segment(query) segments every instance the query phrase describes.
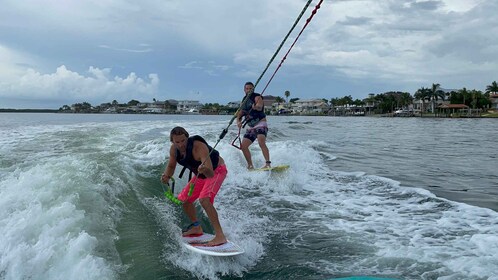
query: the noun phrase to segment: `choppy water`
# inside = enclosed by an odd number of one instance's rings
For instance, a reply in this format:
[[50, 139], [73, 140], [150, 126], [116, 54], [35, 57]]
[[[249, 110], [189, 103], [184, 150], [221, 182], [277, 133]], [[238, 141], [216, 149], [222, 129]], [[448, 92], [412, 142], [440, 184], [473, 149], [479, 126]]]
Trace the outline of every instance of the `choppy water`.
[[[183, 249], [178, 240], [180, 228], [187, 222], [180, 209], [163, 198], [159, 177], [167, 161], [168, 133], [173, 126], [180, 125], [214, 143], [232, 116], [9, 114], [0, 115], [0, 279], [323, 279], [353, 275], [383, 276], [404, 279], [498, 279], [498, 183], [495, 134], [498, 129], [498, 119], [457, 120], [386, 118], [269, 117], [270, 131], [268, 143], [274, 164], [291, 164], [290, 172], [282, 174], [246, 172], [242, 153], [229, 144], [236, 131], [234, 126], [217, 147], [227, 163], [229, 174], [215, 202], [226, 234], [247, 251], [244, 255], [231, 258], [204, 257]], [[253, 145], [255, 165], [264, 164], [259, 148]], [[202, 224], [207, 231], [212, 230], [204, 217]], [[183, 185], [186, 179], [179, 179], [176, 184]]]

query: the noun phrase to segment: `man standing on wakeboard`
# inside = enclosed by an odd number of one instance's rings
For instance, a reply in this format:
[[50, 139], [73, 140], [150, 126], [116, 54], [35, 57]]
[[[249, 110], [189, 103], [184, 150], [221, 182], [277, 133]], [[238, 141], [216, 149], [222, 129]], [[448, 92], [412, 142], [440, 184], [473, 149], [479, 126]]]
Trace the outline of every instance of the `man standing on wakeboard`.
[[[227, 169], [224, 161], [217, 150], [212, 149], [203, 138], [197, 135], [190, 137], [187, 131], [182, 127], [174, 127], [170, 133], [170, 140], [172, 144], [170, 148], [168, 164], [161, 178], [162, 182], [167, 184], [174, 173], [177, 163], [190, 170], [195, 175], [184, 188], [178, 196], [179, 200], [183, 201], [182, 208], [192, 223], [183, 231], [182, 236], [199, 236], [203, 234], [202, 228], [197, 220], [195, 207], [193, 203], [197, 198], [205, 211], [212, 225], [215, 232], [215, 238], [202, 246], [217, 246], [226, 243], [227, 241], [219, 221], [217, 212], [213, 205], [214, 199], [227, 175]], [[193, 192], [190, 188], [193, 183]]]
[[[268, 130], [266, 116], [264, 112], [264, 104], [262, 95], [254, 92], [254, 84], [251, 82], [246, 82], [244, 86], [245, 98], [244, 97], [245, 102], [241, 104], [241, 108], [237, 115], [237, 126], [240, 128], [247, 124], [249, 127], [245, 133], [240, 147], [247, 162], [247, 169], [254, 169], [251, 154], [249, 148], [250, 145], [257, 139], [265, 160], [265, 165], [261, 168], [270, 168], [271, 164], [269, 150], [266, 144], [266, 138]], [[244, 121], [241, 120], [245, 117]]]

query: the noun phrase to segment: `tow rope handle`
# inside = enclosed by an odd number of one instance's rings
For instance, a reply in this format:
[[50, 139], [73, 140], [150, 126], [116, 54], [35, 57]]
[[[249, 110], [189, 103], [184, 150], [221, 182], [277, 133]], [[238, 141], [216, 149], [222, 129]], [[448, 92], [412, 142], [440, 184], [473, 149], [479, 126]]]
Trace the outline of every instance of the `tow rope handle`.
[[[167, 185], [166, 183], [167, 189], [164, 188], [164, 185], [161, 180], [161, 185], [163, 189], [165, 197], [169, 199], [172, 202], [178, 205], [180, 205], [184, 202], [175, 197], [174, 195], [175, 181], [173, 177], [169, 177], [172, 182], [171, 186], [168, 181]], [[192, 196], [195, 187], [195, 183], [191, 182], [189, 184], [189, 190], [188, 195], [189, 197]], [[197, 180], [197, 175], [196, 178]]]
[[167, 185], [166, 183], [167, 189], [164, 188], [164, 185], [161, 180], [161, 185], [163, 189], [165, 197], [175, 204], [180, 205], [183, 203], [183, 202], [176, 197], [174, 195], [175, 180], [171, 176], [170, 180], [172, 180], [172, 184], [171, 187], [168, 181]]
[[[241, 148], [241, 143], [240, 136], [241, 128], [238, 129], [238, 133], [237, 135], [232, 142], [231, 145], [236, 148], [240, 150]], [[238, 141], [239, 143], [238, 147], [236, 144], [235, 144], [236, 140], [240, 140]]]

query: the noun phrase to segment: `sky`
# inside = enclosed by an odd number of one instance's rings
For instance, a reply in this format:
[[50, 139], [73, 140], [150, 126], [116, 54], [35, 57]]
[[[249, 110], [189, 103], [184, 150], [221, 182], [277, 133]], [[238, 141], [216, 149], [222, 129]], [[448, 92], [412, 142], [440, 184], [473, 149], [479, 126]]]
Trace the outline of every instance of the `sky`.
[[[32, 109], [57, 109], [64, 105], [87, 102], [95, 106], [115, 100], [122, 104], [134, 99], [143, 102], [172, 99], [224, 104], [242, 99], [244, 82], [256, 82], [308, 1], [301, 0], [253, 0], [249, 1], [219, 0], [190, 1], [178, 0], [82, 0], [1, 0], [0, 5], [0, 108]], [[350, 95], [355, 99], [365, 99], [369, 93], [378, 94], [390, 91], [404, 91], [413, 94], [422, 87], [431, 87], [434, 82], [446, 89], [470, 89], [483, 90], [498, 78], [498, 0], [436, 0], [432, 1], [378, 0], [324, 0], [271, 81], [263, 94], [284, 97], [284, 91], [290, 91], [290, 98], [310, 99], [319, 98], [329, 99]], [[320, 0], [313, 0], [294, 30], [256, 87], [256, 93], [263, 90]]]

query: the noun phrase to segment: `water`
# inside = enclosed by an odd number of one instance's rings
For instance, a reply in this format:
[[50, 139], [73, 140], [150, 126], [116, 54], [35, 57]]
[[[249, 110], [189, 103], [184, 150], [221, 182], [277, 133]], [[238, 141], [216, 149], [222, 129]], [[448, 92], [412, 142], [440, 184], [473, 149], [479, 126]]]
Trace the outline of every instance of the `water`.
[[[169, 129], [177, 125], [185, 126], [191, 134], [203, 135], [213, 146], [232, 116], [113, 115], [29, 114], [0, 114], [0, 279], [319, 279], [355, 275], [383, 276], [404, 279], [498, 279], [498, 184], [495, 137], [498, 121], [491, 119], [461, 119], [294, 117], [270, 117], [269, 145], [273, 164], [291, 164], [290, 172], [279, 174], [246, 171], [242, 153], [229, 144], [237, 132], [234, 126], [217, 147], [227, 163], [229, 174], [215, 201], [226, 235], [246, 250], [244, 255], [231, 258], [204, 257], [186, 250], [179, 243], [179, 231], [187, 222], [181, 210], [163, 197], [159, 178], [167, 161]], [[252, 146], [255, 165], [263, 165], [263, 159], [257, 144]], [[201, 222], [207, 231], [213, 230], [204, 216]], [[177, 187], [186, 184], [184, 179], [177, 179]]]

